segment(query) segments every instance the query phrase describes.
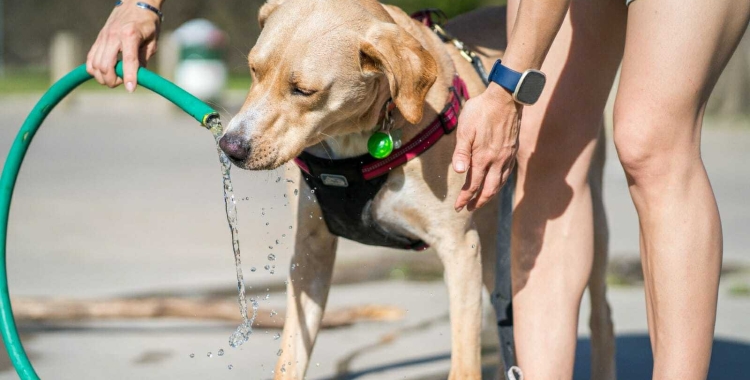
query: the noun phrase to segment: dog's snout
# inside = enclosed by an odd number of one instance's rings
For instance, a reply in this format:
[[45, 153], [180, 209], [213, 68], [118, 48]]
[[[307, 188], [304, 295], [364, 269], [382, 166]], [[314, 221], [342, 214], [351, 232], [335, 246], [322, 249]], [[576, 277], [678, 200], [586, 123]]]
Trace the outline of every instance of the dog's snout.
[[221, 138], [219, 143], [220, 147], [228, 157], [236, 161], [240, 162], [245, 161], [248, 157], [250, 153], [249, 143], [244, 142], [242, 138], [234, 134], [228, 133]]

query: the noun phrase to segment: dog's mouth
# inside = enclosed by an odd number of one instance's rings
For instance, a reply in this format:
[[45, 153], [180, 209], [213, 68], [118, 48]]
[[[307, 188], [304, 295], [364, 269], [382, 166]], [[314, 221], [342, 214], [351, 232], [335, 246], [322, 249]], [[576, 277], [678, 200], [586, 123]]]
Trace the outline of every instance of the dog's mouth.
[[232, 146], [230, 142], [224, 142], [224, 137], [220, 142], [220, 147], [231, 163], [235, 166], [245, 170], [272, 170], [281, 166], [289, 160], [280, 160], [276, 147], [272, 149], [260, 147], [256, 148], [237, 148]]

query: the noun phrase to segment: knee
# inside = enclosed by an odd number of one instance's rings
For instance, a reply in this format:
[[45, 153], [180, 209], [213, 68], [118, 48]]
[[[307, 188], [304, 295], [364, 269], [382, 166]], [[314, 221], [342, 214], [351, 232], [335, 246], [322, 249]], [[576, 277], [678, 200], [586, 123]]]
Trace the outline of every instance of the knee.
[[666, 104], [652, 104], [646, 105], [639, 102], [619, 102], [615, 103], [614, 122], [614, 142], [619, 159], [631, 185], [639, 185], [645, 182], [679, 174], [695, 162], [700, 162], [699, 123], [695, 110], [679, 110]]

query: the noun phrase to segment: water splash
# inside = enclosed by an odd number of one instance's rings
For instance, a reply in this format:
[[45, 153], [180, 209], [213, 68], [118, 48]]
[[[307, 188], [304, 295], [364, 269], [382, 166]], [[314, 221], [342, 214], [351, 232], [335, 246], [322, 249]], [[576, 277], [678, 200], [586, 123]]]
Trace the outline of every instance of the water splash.
[[251, 299], [252, 309], [252, 317], [248, 317], [247, 304], [247, 300], [245, 294], [245, 289], [244, 278], [241, 266], [240, 246], [238, 237], [236, 200], [234, 196], [230, 172], [231, 168], [231, 162], [220, 148], [219, 143], [223, 130], [220, 119], [216, 117], [209, 120], [207, 124], [208, 128], [214, 137], [222, 171], [224, 199], [226, 215], [231, 234], [234, 257], [235, 261], [238, 293], [238, 300], [241, 316], [243, 321], [229, 339], [230, 346], [235, 348], [241, 345], [249, 339], [249, 335], [252, 334], [252, 325], [257, 314], [258, 304], [254, 299]]

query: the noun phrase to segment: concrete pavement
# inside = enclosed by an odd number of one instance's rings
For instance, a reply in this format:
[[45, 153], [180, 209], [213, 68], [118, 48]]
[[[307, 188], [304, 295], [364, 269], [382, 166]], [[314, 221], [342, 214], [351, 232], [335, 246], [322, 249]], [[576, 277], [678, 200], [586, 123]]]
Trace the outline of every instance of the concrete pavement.
[[[234, 271], [229, 236], [223, 211], [219, 167], [211, 135], [154, 95], [93, 94], [80, 95], [66, 110], [54, 111], [38, 134], [26, 160], [15, 193], [9, 233], [9, 265], [11, 294], [33, 296], [102, 297], [159, 294], [198, 295], [234, 289]], [[22, 326], [25, 344], [42, 378], [129, 379], [175, 378], [196, 379], [269, 378], [279, 343], [272, 338], [273, 332], [258, 331], [241, 350], [230, 349], [225, 342], [235, 326], [220, 323], [167, 320], [163, 321], [78, 323]], [[334, 287], [330, 299], [331, 307], [372, 303], [392, 304], [409, 310], [405, 319], [394, 323], [365, 323], [321, 333], [307, 378], [410, 379], [443, 378], [448, 368], [449, 334], [445, 288], [441, 282], [382, 281]], [[247, 282], [259, 294], [261, 284], [284, 281], [291, 248], [290, 219], [280, 170], [257, 173], [235, 171], [233, 178], [238, 200], [242, 249]], [[750, 216], [750, 206], [745, 199], [750, 179], [745, 163], [750, 159], [750, 129], [741, 121], [703, 132], [703, 154], [722, 212], [725, 240], [725, 261], [750, 266], [750, 235], [746, 231]], [[750, 298], [731, 295], [730, 287], [750, 283], [750, 274], [737, 272], [723, 282], [717, 324], [719, 361], [712, 369], [712, 379], [737, 378], [733, 374], [750, 372], [750, 365], [732, 356], [746, 354], [750, 345]], [[645, 310], [641, 287], [614, 288], [609, 293], [620, 343], [620, 370], [625, 379], [641, 378], [648, 365]], [[637, 219], [611, 145], [606, 172], [605, 198], [611, 227], [611, 256], [633, 260], [638, 255]], [[35, 98], [0, 98], [0, 163], [4, 161], [12, 139]], [[347, 243], [342, 244], [339, 263], [352, 263], [367, 258], [409, 254]], [[585, 344], [580, 346], [575, 378], [586, 379]], [[278, 256], [274, 276], [261, 269], [270, 251]], [[377, 344], [383, 335], [399, 330], [398, 339], [389, 344]], [[0, 363], [0, 379], [16, 377], [6, 363]], [[582, 307], [581, 340], [585, 342], [587, 306]], [[492, 339], [487, 341], [487, 368], [493, 364]], [[272, 294], [268, 305], [283, 305], [283, 294]], [[250, 274], [252, 265], [260, 269]], [[491, 328], [484, 335], [492, 338]], [[226, 355], [218, 357], [220, 347]]]

